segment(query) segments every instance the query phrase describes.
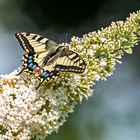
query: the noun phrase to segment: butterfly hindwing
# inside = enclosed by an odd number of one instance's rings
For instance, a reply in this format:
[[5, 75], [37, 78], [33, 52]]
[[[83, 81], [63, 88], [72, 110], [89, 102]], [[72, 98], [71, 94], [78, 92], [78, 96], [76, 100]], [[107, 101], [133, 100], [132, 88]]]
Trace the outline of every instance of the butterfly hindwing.
[[46, 71], [35, 62], [34, 61], [34, 55], [30, 54], [25, 54], [27, 55], [23, 55], [23, 60], [22, 58], [23, 65], [22, 63], [22, 68], [21, 72], [18, 74], [22, 73], [22, 71], [24, 71], [31, 74], [34, 73], [35, 78], [39, 80], [40, 82], [38, 86], [36, 87], [39, 87], [44, 80], [49, 81], [50, 79], [54, 79], [55, 77], [59, 75], [59, 73], [55, 71], [50, 71], [46, 70]]

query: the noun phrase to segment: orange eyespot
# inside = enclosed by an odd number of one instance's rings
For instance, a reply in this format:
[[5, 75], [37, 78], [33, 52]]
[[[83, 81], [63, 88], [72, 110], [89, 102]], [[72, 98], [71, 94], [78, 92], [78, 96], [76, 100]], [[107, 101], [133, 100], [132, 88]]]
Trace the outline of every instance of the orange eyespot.
[[37, 72], [38, 74], [39, 75], [43, 72], [40, 70]]
[[34, 72], [38, 74], [38, 75], [42, 74], [42, 70], [38, 70], [40, 69], [37, 67], [35, 69], [34, 67]]
[[37, 68], [38, 67], [34, 68], [34, 72], [36, 72], [36, 73], [40, 70]]

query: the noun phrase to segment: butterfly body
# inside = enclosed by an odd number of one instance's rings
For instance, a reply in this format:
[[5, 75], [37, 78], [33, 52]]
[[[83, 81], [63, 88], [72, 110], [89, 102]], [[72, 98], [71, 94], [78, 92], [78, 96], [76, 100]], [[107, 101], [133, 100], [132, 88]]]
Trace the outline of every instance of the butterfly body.
[[80, 73], [84, 72], [86, 65], [84, 61], [79, 54], [69, 49], [69, 47], [64, 45], [64, 46], [59, 45], [55, 42], [44, 37], [36, 34], [30, 33], [21, 32], [16, 34], [15, 35], [21, 46], [24, 51], [24, 54], [22, 60], [23, 64], [22, 65], [21, 73], [24, 71], [30, 72], [31, 74], [34, 73], [36, 78], [37, 78], [40, 80], [40, 84], [39, 85], [45, 80], [49, 80], [59, 75], [60, 72], [67, 72]]

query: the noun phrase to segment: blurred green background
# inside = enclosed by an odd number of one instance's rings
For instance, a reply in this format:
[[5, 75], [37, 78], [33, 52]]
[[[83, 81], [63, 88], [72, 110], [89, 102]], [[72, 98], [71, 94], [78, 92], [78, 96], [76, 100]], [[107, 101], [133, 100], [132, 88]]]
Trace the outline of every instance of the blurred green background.
[[[67, 41], [69, 42], [71, 37], [74, 36], [82, 37], [82, 35], [91, 31], [99, 30], [102, 27], [108, 26], [113, 21], [124, 20], [130, 13], [140, 9], [140, 0], [97, 0], [91, 1], [87, 0], [83, 1], [78, 0], [76, 1], [68, 1], [38, 0], [0, 0], [0, 69], [0, 73], [3, 74], [9, 73], [20, 66], [21, 62], [22, 51], [14, 37], [14, 33], [23, 31], [30, 32], [34, 32], [45, 36], [60, 43], [66, 42], [66, 34], [68, 34]], [[96, 90], [94, 95], [87, 101], [83, 101], [83, 103], [75, 108], [75, 112], [68, 117], [66, 123], [60, 128], [58, 134], [54, 133], [47, 138], [47, 140], [140, 140], [140, 45], [134, 49], [132, 55], [127, 55], [121, 60], [123, 61], [122, 65], [117, 65], [113, 76], [109, 77], [107, 81], [99, 81], [94, 88]]]

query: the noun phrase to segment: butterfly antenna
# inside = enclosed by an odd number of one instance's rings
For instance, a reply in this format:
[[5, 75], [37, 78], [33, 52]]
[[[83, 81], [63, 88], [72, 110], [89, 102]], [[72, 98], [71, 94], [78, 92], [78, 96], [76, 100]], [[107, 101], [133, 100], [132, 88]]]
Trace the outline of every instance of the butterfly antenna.
[[66, 33], [66, 44], [68, 40], [68, 33]]

